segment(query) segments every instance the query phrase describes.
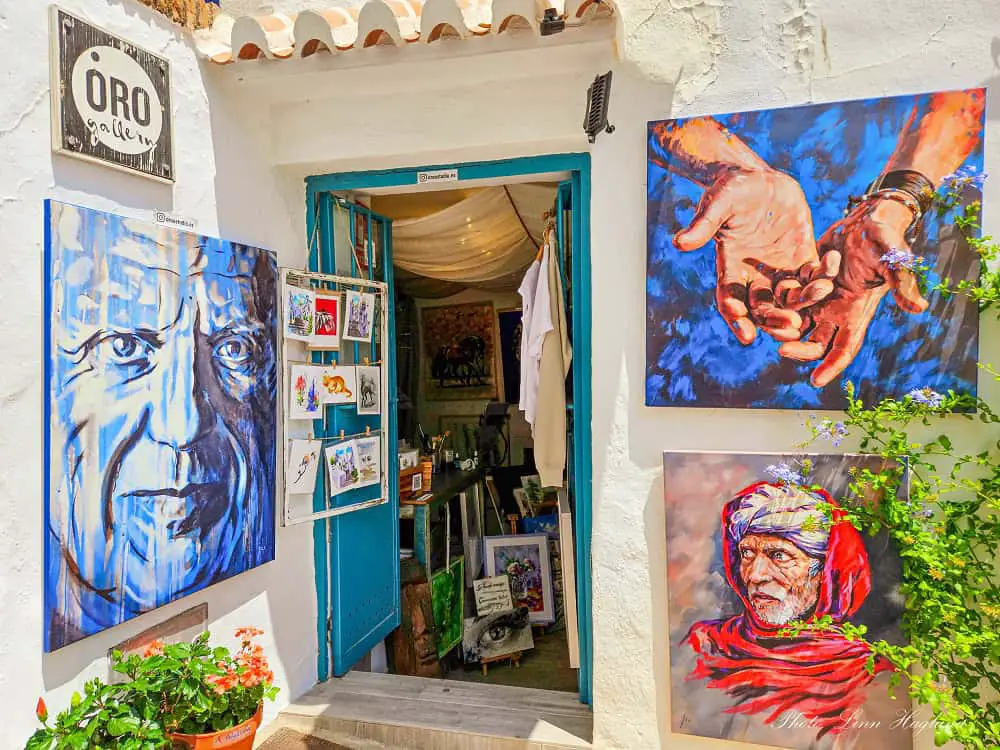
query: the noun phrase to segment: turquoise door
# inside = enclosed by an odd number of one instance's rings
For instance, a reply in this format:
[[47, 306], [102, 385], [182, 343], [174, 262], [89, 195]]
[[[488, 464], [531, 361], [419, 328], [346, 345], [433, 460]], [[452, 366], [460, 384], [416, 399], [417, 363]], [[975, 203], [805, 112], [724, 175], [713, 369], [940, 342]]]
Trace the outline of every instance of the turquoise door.
[[[388, 502], [373, 504], [380, 496], [380, 487], [363, 488], [328, 499], [323, 485], [318, 487], [313, 508], [338, 508], [339, 514], [314, 522], [319, 647], [318, 676], [322, 681], [331, 674], [342, 676], [400, 624], [400, 613], [397, 434], [394, 299], [391, 258], [391, 221], [324, 191], [311, 195], [309, 271], [386, 283], [385, 304], [377, 306], [376, 317], [386, 316], [385, 338], [370, 345], [342, 341], [340, 352], [313, 352], [312, 359], [318, 363], [381, 365], [385, 372], [381, 409], [388, 415], [386, 440], [389, 462], [383, 468], [388, 478]], [[381, 426], [380, 416], [362, 416], [351, 406], [327, 406], [324, 420], [314, 422], [314, 434], [335, 440], [340, 435], [359, 435]]]
[[[308, 204], [313, 207], [327, 191], [361, 191], [395, 187], [409, 189], [420, 184], [420, 171], [456, 170], [457, 182], [563, 173], [571, 177], [560, 184], [558, 212], [563, 220], [558, 223], [560, 252], [565, 253], [567, 307], [573, 333], [574, 360], [571, 372], [573, 399], [570, 416], [572, 447], [569, 456], [570, 483], [573, 492], [580, 654], [579, 687], [581, 701], [590, 705], [592, 698], [592, 659], [591, 566], [590, 562], [592, 478], [591, 297], [590, 254], [590, 155], [577, 153], [519, 158], [490, 162], [430, 165], [425, 167], [322, 175], [308, 178]], [[326, 546], [317, 523], [317, 586], [321, 621], [334, 583], [327, 585]], [[373, 601], [381, 601], [383, 577], [371, 579]], [[398, 524], [393, 516], [392, 552], [398, 556]], [[329, 667], [321, 650], [319, 668], [321, 680], [327, 676]], [[380, 218], [387, 226], [386, 242], [382, 252], [390, 252], [389, 221]], [[386, 281], [392, 285], [390, 256], [386, 255]], [[311, 238], [314, 226], [321, 228], [322, 222], [311, 217], [309, 227]], [[319, 626], [321, 638], [325, 638], [329, 627], [322, 621]], [[398, 579], [394, 593], [397, 600], [395, 623], [398, 619]], [[398, 487], [398, 465], [393, 476], [393, 487]], [[393, 504], [393, 513], [398, 513], [398, 506]], [[395, 563], [398, 578], [398, 558]]]

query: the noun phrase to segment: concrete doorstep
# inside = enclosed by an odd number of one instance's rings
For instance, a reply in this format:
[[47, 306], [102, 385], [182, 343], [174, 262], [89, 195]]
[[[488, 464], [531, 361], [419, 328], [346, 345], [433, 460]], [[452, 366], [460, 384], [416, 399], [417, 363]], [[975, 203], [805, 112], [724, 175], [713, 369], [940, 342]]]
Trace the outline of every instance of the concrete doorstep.
[[259, 750], [560, 750], [591, 747], [592, 716], [588, 707], [580, 704], [575, 694], [561, 692], [372, 673], [351, 673], [347, 676], [320, 684], [284, 709], [275, 721], [260, 732], [256, 745]]

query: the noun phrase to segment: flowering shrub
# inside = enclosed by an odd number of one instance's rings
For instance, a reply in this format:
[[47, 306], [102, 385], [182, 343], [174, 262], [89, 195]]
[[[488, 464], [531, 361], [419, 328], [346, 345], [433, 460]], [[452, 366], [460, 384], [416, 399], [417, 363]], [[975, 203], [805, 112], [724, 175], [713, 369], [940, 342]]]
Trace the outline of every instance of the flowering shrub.
[[208, 645], [209, 633], [203, 633], [192, 642], [167, 645], [157, 642], [151, 643], [143, 656], [133, 655], [124, 660], [119, 653], [115, 655], [115, 670], [128, 676], [134, 691], [133, 700], [143, 714], [157, 711], [166, 733], [196, 734], [221, 730], [237, 725], [251, 718], [264, 698], [273, 699], [279, 690], [272, 686], [273, 676], [261, 647], [254, 639], [263, 632], [255, 628], [241, 628], [235, 632], [242, 645], [234, 656], [224, 647], [213, 648]]
[[[955, 741], [971, 750], [1000, 747], [1000, 587], [997, 564], [1000, 539], [1000, 442], [981, 452], [957, 451], [945, 430], [929, 439], [916, 438], [944, 420], [978, 420], [986, 429], [995, 430], [1000, 418], [984, 400], [952, 392], [941, 394], [928, 388], [914, 389], [903, 397], [865, 406], [848, 383], [846, 415], [842, 421], [810, 419], [813, 440], [832, 440], [836, 446], [849, 434], [857, 438], [862, 452], [882, 455], [887, 461], [881, 472], [852, 468], [852, 498], [845, 499], [848, 516], [857, 528], [874, 534], [886, 529], [899, 548], [903, 571], [901, 594], [906, 598], [902, 624], [909, 641], [905, 646], [867, 640], [864, 626], [834, 625], [829, 617], [808, 626], [797, 622], [788, 629], [791, 634], [809, 628], [840, 630], [848, 639], [865, 639], [873, 652], [867, 667], [873, 672], [879, 656], [895, 666], [891, 687], [904, 684], [913, 702], [928, 705], [933, 716], [935, 744]], [[977, 302], [981, 311], [1000, 308], [1000, 271], [996, 270], [1000, 247], [989, 237], [978, 237], [978, 202], [954, 222], [983, 261], [979, 280], [952, 285], [946, 278], [934, 287], [944, 294], [963, 294]], [[948, 177], [949, 193], [940, 199], [939, 211], [948, 211], [959, 203], [954, 190], [981, 186], [983, 178], [970, 169]], [[785, 481], [804, 481], [795, 469], [783, 464], [771, 472]], [[1000, 381], [1000, 375], [990, 365], [981, 366]], [[906, 258], [894, 256], [883, 261], [904, 263]]]
[[44, 701], [40, 698], [35, 713], [43, 725], [29, 741], [25, 750], [80, 750], [90, 748], [120, 748], [124, 750], [156, 750], [170, 746], [169, 734], [198, 734], [224, 730], [250, 719], [264, 698], [273, 700], [279, 690], [273, 686], [273, 676], [261, 647], [253, 640], [263, 632], [255, 628], [241, 628], [235, 632], [242, 645], [234, 656], [227, 648], [208, 646], [209, 632], [203, 633], [192, 642], [166, 645], [159, 641], [152, 642], [142, 655], [134, 654], [126, 658], [119, 651], [113, 654], [114, 670], [130, 678], [126, 683], [109, 685], [96, 678], [85, 685], [84, 695], [74, 694], [70, 707], [59, 714], [51, 725]]

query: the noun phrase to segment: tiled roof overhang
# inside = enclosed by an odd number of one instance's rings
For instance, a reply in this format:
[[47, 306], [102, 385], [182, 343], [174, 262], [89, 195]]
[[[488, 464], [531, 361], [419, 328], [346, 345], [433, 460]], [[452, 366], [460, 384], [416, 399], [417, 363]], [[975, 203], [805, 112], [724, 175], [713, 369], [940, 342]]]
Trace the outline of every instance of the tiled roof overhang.
[[502, 33], [515, 28], [530, 28], [537, 36], [542, 34], [544, 12], [547, 7], [566, 22], [566, 32], [595, 19], [613, 17], [615, 11], [609, 0], [558, 0], [556, 5], [528, 0], [367, 0], [355, 6], [303, 11], [299, 13], [233, 17], [223, 14], [216, 18], [211, 28], [195, 32], [197, 47], [208, 59], [219, 64], [263, 58], [277, 60], [311, 56], [322, 51], [330, 53], [388, 45], [398, 47], [416, 43], [433, 43], [446, 38], [469, 38]]

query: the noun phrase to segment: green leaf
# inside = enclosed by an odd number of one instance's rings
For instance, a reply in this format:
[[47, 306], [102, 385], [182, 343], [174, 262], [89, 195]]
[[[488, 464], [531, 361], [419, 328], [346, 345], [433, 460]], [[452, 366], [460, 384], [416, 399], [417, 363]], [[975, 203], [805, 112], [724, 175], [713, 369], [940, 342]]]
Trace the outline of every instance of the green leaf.
[[45, 729], [39, 729], [30, 737], [25, 747], [25, 750], [49, 750], [55, 745], [55, 738], [51, 730]]
[[126, 716], [122, 717], [115, 717], [110, 719], [107, 724], [107, 730], [110, 735], [114, 737], [120, 737], [139, 728], [141, 723], [138, 718], [131, 716]]
[[935, 727], [934, 740], [935, 745], [939, 747], [945, 745], [952, 737], [953, 733], [951, 725], [947, 723], [937, 723]]

